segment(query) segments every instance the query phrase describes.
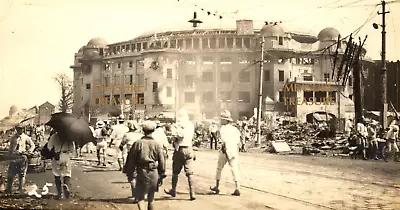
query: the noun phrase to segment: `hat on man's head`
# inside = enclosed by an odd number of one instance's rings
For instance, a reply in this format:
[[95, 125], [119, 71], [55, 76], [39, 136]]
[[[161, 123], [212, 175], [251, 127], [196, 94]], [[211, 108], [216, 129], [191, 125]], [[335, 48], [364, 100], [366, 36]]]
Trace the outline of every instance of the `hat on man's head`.
[[154, 131], [156, 129], [157, 125], [155, 122], [148, 120], [146, 122], [145, 120], [142, 124], [142, 127], [143, 131], [152, 131], [152, 130]]
[[23, 127], [19, 124], [14, 127], [17, 129], [23, 129]]
[[231, 116], [231, 112], [227, 110], [224, 110], [221, 114], [221, 116], [220, 116], [222, 120], [232, 121], [230, 122], [234, 121], [233, 120]]
[[105, 123], [103, 121], [99, 121], [96, 123], [96, 127], [97, 127], [101, 128], [105, 126]]
[[135, 120], [130, 120], [127, 122], [127, 126], [129, 129], [136, 130], [140, 128], [140, 127], [137, 121]]

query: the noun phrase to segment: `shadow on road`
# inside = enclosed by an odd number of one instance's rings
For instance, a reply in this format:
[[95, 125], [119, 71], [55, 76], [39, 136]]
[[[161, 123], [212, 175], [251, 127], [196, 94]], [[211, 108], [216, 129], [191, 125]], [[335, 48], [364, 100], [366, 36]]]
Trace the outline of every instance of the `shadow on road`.
[[91, 202], [106, 202], [118, 204], [132, 204], [134, 203], [132, 199], [128, 198], [124, 197], [126, 198], [118, 198], [108, 199], [106, 198], [102, 199], [98, 199], [86, 198], [82, 199], [82, 201]]

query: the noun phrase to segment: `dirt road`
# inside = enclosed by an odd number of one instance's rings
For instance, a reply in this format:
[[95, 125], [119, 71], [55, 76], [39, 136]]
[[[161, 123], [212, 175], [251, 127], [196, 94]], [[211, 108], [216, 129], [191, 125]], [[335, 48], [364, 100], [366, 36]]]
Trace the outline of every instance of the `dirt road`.
[[[172, 209], [176, 210], [185, 209], [278, 209], [282, 210], [327, 209], [400, 209], [400, 179], [398, 175], [400, 171], [400, 164], [377, 161], [369, 161], [328, 158], [296, 156], [288, 156], [265, 154], [244, 154], [240, 156], [241, 168], [241, 176], [243, 187], [241, 197], [234, 197], [230, 195], [234, 189], [232, 178], [229, 167], [225, 168], [223, 173], [220, 196], [210, 194], [209, 187], [214, 185], [214, 180], [218, 154], [214, 151], [198, 151], [195, 165], [197, 201], [189, 201], [187, 182], [183, 172], [180, 176], [178, 187], [178, 196], [170, 199], [161, 192], [157, 194], [156, 206], [160, 209]], [[126, 199], [130, 193], [129, 184], [126, 183], [126, 177], [113, 166], [105, 168], [99, 168], [94, 161], [74, 161], [73, 180], [73, 189], [82, 199], [78, 201], [72, 201], [88, 208], [137, 209], [136, 205], [132, 204]], [[52, 181], [51, 170], [43, 174], [30, 174], [28, 178], [40, 185]], [[167, 178], [162, 188], [169, 188], [171, 181], [171, 160], [168, 164]], [[93, 156], [85, 158], [94, 160]]]

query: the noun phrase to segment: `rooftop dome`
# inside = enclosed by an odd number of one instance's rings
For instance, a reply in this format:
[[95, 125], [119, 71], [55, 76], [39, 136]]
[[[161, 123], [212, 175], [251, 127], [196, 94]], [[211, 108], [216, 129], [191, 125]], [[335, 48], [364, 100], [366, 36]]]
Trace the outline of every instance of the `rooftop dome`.
[[339, 31], [334, 28], [329, 27], [324, 29], [319, 32], [318, 37], [319, 41], [337, 41], [340, 35]]
[[13, 105], [12, 105], [9, 110], [9, 114], [10, 116], [18, 112], [19, 108], [17, 106]]
[[100, 48], [106, 48], [108, 44], [106, 40], [105, 39], [100, 37], [97, 37], [92, 39], [88, 42], [87, 47]]
[[266, 23], [261, 30], [261, 35], [264, 36], [269, 37], [274, 36], [272, 37], [279, 36], [285, 36], [285, 33], [281, 26], [280, 26], [276, 24], [270, 24]]
[[83, 53], [84, 49], [85, 46], [82, 46], [78, 51], [78, 53]]

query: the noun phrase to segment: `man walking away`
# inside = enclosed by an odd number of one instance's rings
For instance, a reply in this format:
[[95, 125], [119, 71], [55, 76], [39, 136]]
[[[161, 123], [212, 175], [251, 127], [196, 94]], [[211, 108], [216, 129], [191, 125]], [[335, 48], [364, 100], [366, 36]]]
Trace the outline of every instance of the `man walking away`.
[[399, 160], [399, 150], [396, 142], [398, 137], [399, 127], [400, 126], [395, 125], [391, 125], [389, 130], [386, 135], [386, 140], [385, 157], [385, 161], [388, 162], [388, 159], [394, 157], [394, 161], [398, 162]]
[[365, 126], [365, 122], [364, 118], [361, 118], [357, 124], [356, 127], [356, 131], [358, 136], [357, 151], [358, 154], [361, 153], [363, 159], [366, 160], [367, 160], [366, 153], [367, 145], [366, 141], [368, 134], [367, 130]]
[[192, 143], [194, 135], [194, 124], [190, 122], [188, 114], [185, 110], [180, 110], [177, 114], [177, 123], [172, 126], [172, 134], [174, 137], [174, 146], [175, 150], [173, 154], [172, 161], [173, 161], [172, 168], [173, 172], [172, 179], [172, 188], [168, 191], [164, 190], [166, 194], [176, 197], [176, 189], [178, 181], [178, 177], [183, 167], [186, 174], [188, 180], [190, 197], [192, 201], [196, 199], [194, 189], [194, 184], [192, 166], [193, 162], [195, 159], [195, 154], [193, 148], [193, 143]]
[[119, 166], [119, 170], [122, 171], [122, 167], [124, 166], [124, 160], [122, 152], [119, 148], [122, 141], [123, 136], [129, 131], [129, 128], [128, 127], [124, 125], [124, 121], [121, 116], [119, 119], [119, 124], [115, 125], [112, 130], [113, 130], [111, 134], [111, 141], [109, 145], [110, 148], [113, 143], [115, 144], [115, 148], [117, 159]]
[[[126, 163], [127, 157], [130, 150], [134, 142], [141, 139], [143, 136], [143, 134], [136, 131], [139, 129], [139, 126], [135, 119], [131, 121], [128, 121], [128, 125], [129, 131], [125, 134], [119, 147], [120, 151], [122, 151], [122, 155], [124, 158], [124, 163]], [[135, 191], [135, 184], [136, 172], [134, 172], [133, 178], [129, 182], [131, 186], [131, 194], [132, 192], [131, 198], [136, 198]], [[122, 172], [126, 173], [125, 171]]]
[[19, 126], [16, 126], [16, 134], [10, 138], [10, 145], [8, 153], [9, 156], [13, 156], [18, 159], [11, 161], [9, 165], [8, 172], [6, 192], [8, 194], [12, 194], [12, 187], [13, 181], [16, 175], [18, 175], [19, 181], [19, 193], [23, 194], [23, 188], [25, 183], [25, 179], [28, 165], [26, 154], [32, 153], [34, 151], [35, 147], [34, 143], [29, 136], [26, 135], [23, 131], [23, 127]]
[[155, 121], [155, 122], [157, 125], [157, 127], [155, 131], [153, 132], [152, 137], [162, 146], [164, 153], [165, 163], [168, 158], [168, 149], [170, 145], [168, 141], [168, 138], [165, 133], [164, 126], [163, 128], [160, 121]]
[[371, 159], [378, 160], [377, 153], [378, 155], [378, 141], [376, 131], [376, 124], [372, 124], [372, 123], [368, 125], [367, 129], [368, 133], [368, 137], [369, 143], [371, 150], [370, 149], [371, 154], [371, 156], [370, 154]]
[[213, 142], [214, 144], [214, 149], [217, 150], [217, 146], [218, 142], [217, 134], [218, 128], [215, 122], [212, 122], [212, 124], [209, 129], [210, 129], [211, 138], [209, 139], [211, 139], [210, 144], [210, 148], [212, 151], [213, 147]]
[[[71, 166], [72, 168], [71, 158], [75, 151], [75, 146], [73, 142], [64, 140], [56, 133], [51, 136], [47, 145], [49, 150], [54, 149], [56, 154], [52, 161], [52, 171], [55, 179], [55, 183], [57, 191], [57, 195], [56, 199], [58, 200], [62, 198], [62, 188], [63, 188], [65, 198], [69, 200], [70, 194], [70, 190], [69, 190], [72, 171]], [[61, 182], [61, 178], [63, 178], [63, 187]]]
[[101, 164], [101, 150], [103, 154], [103, 166], [106, 166], [106, 157], [107, 143], [106, 139], [107, 135], [106, 129], [104, 128], [105, 124], [103, 121], [98, 121], [96, 124], [97, 130], [96, 128], [95, 132], [97, 143], [96, 147], [97, 151], [98, 166], [102, 165]]
[[162, 148], [160, 144], [159, 144], [152, 138], [152, 134], [156, 128], [156, 123], [149, 121], [145, 121], [143, 124], [143, 129], [145, 136], [141, 139], [133, 143], [131, 150], [129, 151], [126, 164], [124, 168], [129, 181], [132, 181], [134, 178], [134, 172], [137, 171], [136, 183], [136, 187], [135, 192], [139, 210], [144, 210], [145, 206], [144, 202], [145, 196], [147, 193], [148, 206], [147, 210], [154, 210], [153, 201], [154, 201], [155, 193], [159, 183], [159, 179], [165, 177], [165, 166]]
[[219, 156], [218, 161], [216, 176], [216, 186], [211, 188], [210, 189], [217, 194], [219, 193], [219, 185], [221, 178], [221, 174], [224, 167], [227, 162], [231, 169], [236, 188], [232, 195], [236, 196], [240, 196], [239, 170], [238, 155], [238, 145], [240, 142], [240, 131], [230, 123], [234, 122], [231, 117], [231, 113], [226, 110], [221, 114], [221, 122], [220, 135], [222, 146]]

